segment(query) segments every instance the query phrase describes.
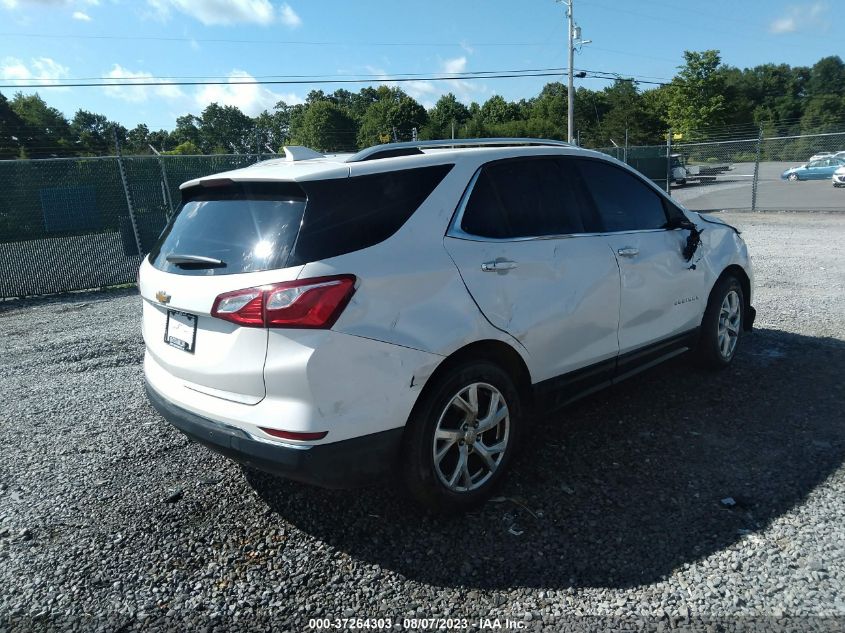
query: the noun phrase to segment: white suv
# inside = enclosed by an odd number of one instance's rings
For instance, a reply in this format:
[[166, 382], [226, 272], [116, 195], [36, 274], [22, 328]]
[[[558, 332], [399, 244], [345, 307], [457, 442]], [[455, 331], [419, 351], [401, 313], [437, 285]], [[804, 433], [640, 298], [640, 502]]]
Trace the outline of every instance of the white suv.
[[752, 274], [746, 247], [735, 228], [682, 208], [637, 172], [608, 156], [557, 142], [521, 138], [385, 145], [348, 156], [323, 156], [305, 148], [287, 148], [287, 157], [182, 184], [183, 203], [140, 268], [147, 391], [152, 402], [167, 420], [192, 438], [244, 464], [294, 479], [331, 487], [350, 487], [391, 472], [400, 472], [413, 496], [433, 510], [463, 509], [483, 501], [501, 479], [524, 432], [529, 410], [557, 407], [690, 349], [707, 365], [724, 368], [733, 360], [741, 333], [753, 325]]

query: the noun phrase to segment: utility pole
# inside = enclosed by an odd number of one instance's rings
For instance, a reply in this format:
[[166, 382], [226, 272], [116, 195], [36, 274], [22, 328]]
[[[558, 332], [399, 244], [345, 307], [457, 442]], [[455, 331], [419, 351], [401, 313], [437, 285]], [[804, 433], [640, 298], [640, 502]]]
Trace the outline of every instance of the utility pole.
[[567, 10], [568, 32], [568, 77], [567, 100], [568, 104], [567, 115], [567, 141], [573, 144], [574, 136], [574, 84], [573, 80], [574, 74], [574, 58], [575, 48], [574, 43], [575, 27], [573, 13], [573, 6], [574, 0], [569, 0], [566, 2]]
[[[556, 0], [566, 5], [567, 9], [566, 15], [567, 19], [568, 39], [567, 49], [568, 55], [568, 75], [567, 98], [567, 140], [570, 144], [575, 142], [574, 125], [574, 100], [575, 96], [574, 87], [574, 78], [576, 75], [574, 69], [574, 57], [576, 50], [576, 46], [580, 50], [581, 46], [591, 43], [591, 40], [583, 40], [581, 37], [581, 29], [575, 23], [573, 13], [574, 0]], [[584, 77], [586, 73], [578, 72], [577, 77]]]

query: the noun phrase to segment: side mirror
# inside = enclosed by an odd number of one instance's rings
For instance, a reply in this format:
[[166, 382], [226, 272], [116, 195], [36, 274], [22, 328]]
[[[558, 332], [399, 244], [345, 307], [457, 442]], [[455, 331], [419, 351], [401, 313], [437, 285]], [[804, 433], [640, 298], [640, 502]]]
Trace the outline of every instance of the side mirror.
[[681, 215], [673, 215], [666, 223], [664, 226], [665, 228], [670, 230], [679, 229], [685, 229], [690, 230], [695, 228], [695, 224], [685, 217]]

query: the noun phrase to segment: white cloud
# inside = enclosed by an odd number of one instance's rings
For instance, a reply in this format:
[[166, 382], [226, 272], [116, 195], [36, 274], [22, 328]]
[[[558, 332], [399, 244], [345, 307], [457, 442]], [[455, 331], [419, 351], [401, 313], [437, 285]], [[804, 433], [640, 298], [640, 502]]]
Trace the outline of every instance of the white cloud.
[[75, 11], [72, 15], [73, 19], [81, 21], [89, 22], [93, 19], [89, 15], [81, 11]]
[[[450, 92], [454, 94], [459, 101], [468, 102], [476, 95], [487, 92], [487, 86], [478, 83], [460, 79], [450, 79], [448, 80], [416, 80], [405, 82], [398, 82], [388, 81], [383, 83], [391, 87], [399, 88], [416, 100], [427, 109], [432, 108], [440, 97]], [[439, 69], [440, 73], [446, 75], [455, 75], [465, 72], [468, 62], [466, 56], [456, 58], [441, 60]], [[384, 69], [371, 66], [366, 66], [367, 72], [381, 79], [388, 79], [389, 75]]]
[[[460, 79], [454, 79], [445, 81], [448, 91], [452, 91], [460, 101], [470, 101], [474, 95], [486, 92], [487, 88], [484, 84]], [[444, 60], [441, 64], [441, 69], [444, 74], [450, 74], [455, 75], [466, 72], [468, 61], [465, 55], [460, 57]]]
[[297, 28], [302, 25], [302, 21], [300, 17], [289, 4], [285, 3], [281, 5], [280, 12], [280, 19], [282, 23], [291, 28]]
[[455, 74], [464, 72], [467, 65], [467, 58], [464, 56], [452, 59], [448, 59], [442, 62], [442, 69], [445, 74]]
[[[53, 84], [55, 80], [68, 77], [68, 68], [50, 58], [40, 57], [31, 59], [29, 65], [19, 58], [7, 57], [0, 61], [0, 73], [7, 83], [22, 84]], [[56, 88], [53, 90], [68, 90], [68, 88]]]
[[15, 9], [19, 7], [36, 5], [39, 6], [55, 6], [67, 4], [69, 0], [3, 0], [0, 2], [6, 9]]
[[772, 21], [769, 26], [769, 31], [774, 34], [786, 34], [804, 30], [816, 30], [820, 28], [826, 29], [828, 25], [826, 17], [829, 7], [828, 3], [819, 1], [809, 4], [794, 5], [788, 8], [786, 14]]
[[793, 32], [797, 29], [796, 19], [793, 17], [785, 17], [783, 18], [779, 18], [773, 21], [770, 26], [770, 33], [779, 34]]
[[251, 23], [265, 25], [271, 24], [277, 20], [292, 28], [296, 28], [302, 24], [302, 20], [287, 3], [281, 5], [278, 12], [270, 0], [146, 0], [161, 19], [168, 19], [174, 10], [194, 18], [205, 25], [226, 25], [242, 23]]
[[83, 6], [97, 6], [100, 4], [99, 0], [0, 0], [0, 6], [10, 10], [27, 7], [37, 6], [46, 7], [72, 6], [76, 5]]
[[[103, 89], [108, 96], [129, 102], [136, 103], [144, 102], [152, 98], [171, 100], [179, 99], [184, 97], [183, 91], [175, 85], [143, 86], [139, 85], [131, 86], [108, 86]], [[152, 78], [153, 74], [143, 71], [132, 71], [122, 67], [118, 64], [114, 64], [112, 68], [105, 76], [115, 82], [122, 80], [148, 80]]]
[[202, 108], [213, 102], [223, 105], [235, 106], [249, 116], [255, 116], [265, 109], [272, 109], [278, 101], [282, 100], [289, 104], [296, 104], [305, 101], [294, 93], [284, 94], [274, 92], [263, 85], [246, 83], [237, 83], [253, 81], [254, 77], [246, 71], [240, 70], [234, 70], [228, 75], [229, 83], [224, 85], [208, 85], [198, 88], [194, 99], [197, 107]]

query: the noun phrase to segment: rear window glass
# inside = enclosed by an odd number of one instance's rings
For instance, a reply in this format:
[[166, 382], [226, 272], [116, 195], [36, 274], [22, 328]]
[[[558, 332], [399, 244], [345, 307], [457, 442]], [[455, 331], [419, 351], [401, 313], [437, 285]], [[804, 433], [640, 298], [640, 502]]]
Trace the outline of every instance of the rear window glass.
[[311, 181], [300, 183], [309, 197], [299, 237], [288, 266], [321, 260], [369, 247], [390, 237], [404, 224], [451, 170], [452, 165], [440, 165], [429, 167], [396, 171], [339, 179]]
[[222, 187], [197, 187], [185, 192], [183, 204], [150, 253], [150, 262], [159, 270], [186, 275], [221, 275], [275, 269], [326, 259], [372, 246], [392, 236], [428, 197], [451, 169], [451, 164], [347, 178], [310, 181], [303, 183], [254, 183], [230, 185]]
[[186, 275], [220, 275], [259, 271], [285, 267], [296, 239], [306, 204], [305, 195], [297, 185], [290, 183], [276, 183], [212, 188], [198, 188], [185, 192], [184, 202], [151, 251], [149, 257], [153, 266], [163, 271]]

